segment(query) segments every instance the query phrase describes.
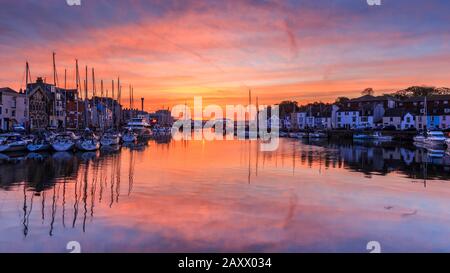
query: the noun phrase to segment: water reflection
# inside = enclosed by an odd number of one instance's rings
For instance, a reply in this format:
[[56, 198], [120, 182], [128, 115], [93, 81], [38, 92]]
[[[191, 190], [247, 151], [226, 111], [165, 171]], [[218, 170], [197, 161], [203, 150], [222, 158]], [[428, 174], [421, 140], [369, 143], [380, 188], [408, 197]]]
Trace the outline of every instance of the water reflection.
[[[447, 183], [431, 192], [423, 192], [412, 186], [417, 183], [427, 186], [427, 181], [445, 182], [449, 180], [450, 156], [444, 153], [438, 156], [424, 149], [397, 143], [373, 143], [346, 141], [302, 141], [283, 139], [278, 150], [271, 152], [261, 152], [257, 141], [175, 141], [165, 138], [141, 143], [105, 149], [92, 153], [50, 153], [3, 155], [0, 170], [0, 240], [0, 251], [60, 251], [66, 241], [85, 237], [88, 251], [337, 251], [357, 251], [353, 236], [374, 235], [373, 227], [348, 226], [356, 219], [369, 225], [375, 219], [390, 227], [392, 216], [419, 221], [409, 226], [413, 233], [426, 227], [424, 236], [432, 229], [436, 240], [448, 241], [446, 232], [450, 219], [450, 215], [437, 212], [449, 209], [440, 199], [450, 197]], [[395, 240], [389, 243], [393, 250], [409, 250], [424, 249], [420, 243], [407, 246]], [[425, 223], [421, 217], [428, 218], [438, 213], [442, 222]], [[431, 204], [416, 205], [415, 196], [428, 199]], [[379, 186], [369, 191], [364, 181], [374, 180]], [[55, 236], [60, 239], [38, 246], [37, 244]], [[393, 227], [388, 231], [401, 234], [405, 230]], [[323, 238], [332, 226], [334, 236]], [[21, 238], [17, 237], [11, 230], [20, 230]], [[354, 211], [361, 207], [369, 212]], [[103, 249], [99, 243], [108, 245]], [[105, 235], [112, 235], [105, 241]]]

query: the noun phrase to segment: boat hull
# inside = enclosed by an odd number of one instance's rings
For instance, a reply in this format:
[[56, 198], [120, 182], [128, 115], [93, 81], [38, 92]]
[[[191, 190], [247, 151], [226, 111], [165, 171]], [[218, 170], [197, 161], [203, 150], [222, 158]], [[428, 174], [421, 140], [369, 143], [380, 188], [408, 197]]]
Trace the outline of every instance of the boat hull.
[[82, 151], [95, 151], [99, 149], [100, 147], [100, 143], [97, 141], [80, 141], [77, 145], [77, 149], [81, 150]]
[[28, 144], [27, 146], [27, 150], [31, 152], [36, 152], [49, 150], [51, 146], [49, 145], [51, 144]]
[[135, 136], [128, 135], [124, 135], [122, 139], [124, 142], [129, 143], [135, 142], [137, 141], [137, 137]]
[[119, 145], [120, 143], [120, 138], [118, 137], [109, 137], [105, 138], [102, 138], [100, 142], [101, 142], [101, 146], [108, 146]]
[[24, 143], [22, 144], [10, 144], [0, 145], [0, 153], [11, 152], [26, 151], [26, 144]]

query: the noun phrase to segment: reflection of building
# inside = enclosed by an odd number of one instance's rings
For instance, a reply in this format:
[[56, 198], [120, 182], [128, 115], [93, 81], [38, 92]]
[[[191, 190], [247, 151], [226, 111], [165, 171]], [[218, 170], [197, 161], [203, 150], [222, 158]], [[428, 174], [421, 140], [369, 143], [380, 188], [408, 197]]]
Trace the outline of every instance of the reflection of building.
[[21, 92], [19, 93], [15, 91], [10, 88], [0, 88], [0, 129], [6, 131], [11, 130], [14, 125], [25, 125], [26, 117], [26, 98], [25, 94]]

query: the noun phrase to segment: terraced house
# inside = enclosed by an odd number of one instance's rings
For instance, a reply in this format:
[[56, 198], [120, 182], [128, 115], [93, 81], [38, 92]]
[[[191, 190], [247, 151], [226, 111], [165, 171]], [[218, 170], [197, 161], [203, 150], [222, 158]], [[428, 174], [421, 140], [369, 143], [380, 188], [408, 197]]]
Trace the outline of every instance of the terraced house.
[[4, 88], [0, 88], [0, 129], [3, 131], [8, 131], [12, 130], [14, 126], [19, 125], [24, 126], [26, 121], [26, 95], [22, 92], [18, 92], [8, 87]]

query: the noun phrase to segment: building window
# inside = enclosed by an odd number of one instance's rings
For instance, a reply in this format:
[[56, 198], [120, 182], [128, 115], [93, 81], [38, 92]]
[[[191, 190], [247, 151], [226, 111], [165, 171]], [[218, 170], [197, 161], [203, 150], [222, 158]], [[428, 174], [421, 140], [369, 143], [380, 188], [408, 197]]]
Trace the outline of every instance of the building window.
[[393, 122], [393, 117], [390, 117], [390, 122]]
[[411, 122], [411, 118], [409, 117], [407, 117], [406, 120], [407, 123], [410, 123]]
[[2, 92], [0, 92], [0, 104], [2, 104]]
[[16, 111], [14, 110], [13, 109], [11, 113], [12, 117], [15, 117], [16, 115]]

